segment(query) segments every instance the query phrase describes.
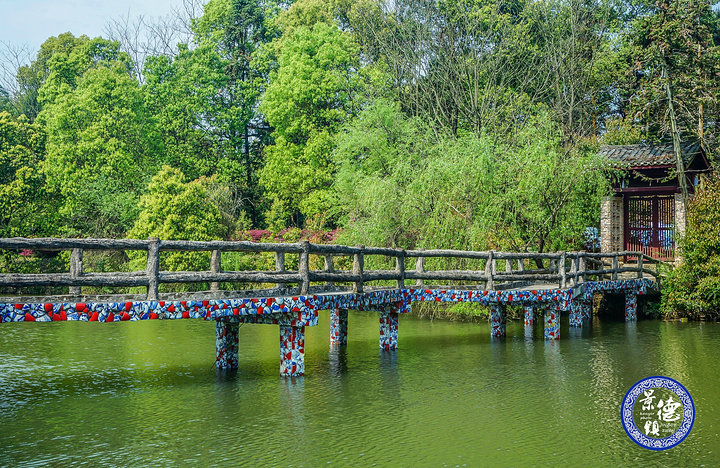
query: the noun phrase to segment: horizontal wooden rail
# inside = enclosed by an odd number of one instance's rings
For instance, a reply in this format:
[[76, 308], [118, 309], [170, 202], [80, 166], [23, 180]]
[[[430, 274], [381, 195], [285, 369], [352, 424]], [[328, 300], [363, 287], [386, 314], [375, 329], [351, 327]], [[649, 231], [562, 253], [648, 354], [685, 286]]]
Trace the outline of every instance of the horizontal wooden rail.
[[[659, 272], [646, 268], [646, 264], [659, 264], [664, 263], [639, 252], [628, 251], [609, 253], [570, 252], [510, 252], [443, 250], [409, 250], [376, 247], [312, 244], [306, 241], [294, 243], [258, 243], [243, 241], [201, 241], [113, 239], [6, 238], [0, 240], [0, 250], [71, 251], [69, 273], [25, 274], [14, 273], [0, 274], [0, 287], [70, 286], [70, 294], [80, 295], [80, 287], [147, 287], [147, 300], [158, 300], [158, 285], [170, 283], [210, 283], [211, 291], [219, 291], [220, 283], [240, 283], [273, 284], [280, 289], [292, 284], [297, 285], [299, 294], [308, 294], [311, 283], [323, 283], [328, 286], [343, 284], [353, 292], [362, 292], [366, 283], [382, 281], [396, 283], [399, 288], [406, 287], [406, 280], [414, 280], [417, 287], [423, 287], [428, 281], [485, 283], [485, 289], [495, 289], [496, 283], [526, 281], [540, 284], [555, 283], [561, 288], [577, 285], [593, 277], [618, 279], [619, 274], [634, 273], [640, 278], [649, 275], [659, 279]], [[83, 250], [147, 250], [147, 266], [146, 271], [99, 273], [85, 273], [82, 268]], [[275, 271], [222, 271], [221, 254], [224, 252], [275, 253]], [[211, 252], [211, 271], [160, 271], [160, 252], [203, 252]], [[476, 269], [427, 270], [426, 260], [431, 258], [476, 261]], [[372, 270], [365, 267], [369, 255], [385, 257], [384, 262], [394, 263], [394, 269]], [[353, 270], [336, 270], [333, 257], [351, 257]], [[286, 258], [288, 254], [297, 256], [297, 270], [286, 270]], [[322, 257], [325, 269], [315, 270], [311, 268], [311, 256]], [[636, 266], [620, 265], [620, 259], [636, 258]], [[406, 259], [413, 259], [415, 270], [406, 270]]]

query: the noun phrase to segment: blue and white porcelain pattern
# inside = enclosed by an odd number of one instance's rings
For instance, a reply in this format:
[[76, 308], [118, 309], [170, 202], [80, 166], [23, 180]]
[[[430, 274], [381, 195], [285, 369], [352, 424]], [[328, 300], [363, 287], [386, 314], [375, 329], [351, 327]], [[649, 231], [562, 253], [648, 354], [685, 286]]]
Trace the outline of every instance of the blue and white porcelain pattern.
[[237, 369], [239, 358], [238, 350], [239, 342], [238, 335], [239, 325], [239, 321], [231, 321], [227, 319], [220, 319], [216, 321], [216, 367], [220, 370], [230, 370]]
[[304, 361], [305, 335], [304, 326], [298, 326], [280, 325], [280, 352], [281, 356], [280, 369], [280, 374], [283, 376], [292, 377], [304, 375], [305, 367]]
[[348, 309], [330, 309], [330, 341], [331, 345], [347, 345], [348, 321]]
[[497, 338], [506, 337], [506, 315], [505, 306], [501, 304], [494, 304], [490, 306], [490, 314], [491, 336]]
[[399, 321], [397, 312], [387, 311], [382, 311], [380, 314], [379, 346], [381, 350], [393, 350], [397, 349], [398, 341], [398, 331]]

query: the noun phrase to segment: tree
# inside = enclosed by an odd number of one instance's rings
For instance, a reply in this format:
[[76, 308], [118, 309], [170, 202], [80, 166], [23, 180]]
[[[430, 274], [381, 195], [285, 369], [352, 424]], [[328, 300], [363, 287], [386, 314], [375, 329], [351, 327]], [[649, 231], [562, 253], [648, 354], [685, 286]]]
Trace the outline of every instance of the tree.
[[75, 37], [72, 33], [67, 32], [56, 36], [50, 37], [42, 44], [35, 58], [30, 65], [18, 66], [16, 78], [18, 89], [16, 95], [16, 101], [17, 113], [26, 115], [31, 121], [35, 119], [42, 109], [42, 103], [39, 99], [39, 91], [47, 79], [50, 73], [50, 60], [56, 54], [62, 54], [67, 56], [74, 50], [90, 40], [87, 36]]
[[607, 192], [608, 183], [591, 147], [573, 153], [562, 148], [562, 132], [547, 118], [547, 112], [540, 108], [520, 133], [505, 139], [492, 135], [435, 138], [418, 119], [409, 119], [401, 113], [397, 105], [377, 103], [360, 114], [339, 137], [337, 151], [339, 168], [336, 187], [341, 204], [346, 210], [343, 222], [347, 230], [345, 238], [353, 242], [408, 248], [498, 249], [516, 251], [548, 251], [582, 247], [584, 229], [597, 223], [600, 199]]
[[[145, 239], [155, 237], [165, 240], [186, 240], [205, 241], [222, 239], [226, 233], [218, 207], [210, 201], [207, 185], [213, 183], [212, 179], [201, 178], [187, 183], [184, 174], [178, 169], [165, 166], [151, 179], [146, 191], [140, 198], [138, 206], [140, 213], [133, 227], [127, 234], [129, 238]], [[176, 271], [196, 269], [209, 269], [209, 256], [204, 253], [172, 253], [162, 258], [161, 269]], [[134, 257], [134, 262], [142, 262], [144, 255]]]
[[146, 106], [154, 121], [156, 134], [154, 138], [161, 146], [159, 153], [162, 163], [179, 169], [191, 179], [195, 179], [201, 176], [208, 176], [217, 173], [222, 154], [218, 147], [220, 143], [216, 135], [216, 128], [224, 123], [220, 120], [221, 106], [219, 95], [227, 80], [223, 70], [224, 64], [220, 57], [210, 48], [203, 46], [191, 51], [185, 46], [181, 46], [178, 55], [173, 58], [166, 56], [148, 57], [144, 73], [146, 78], [144, 88]]
[[7, 112], [0, 112], [0, 237], [52, 235], [56, 233], [55, 201], [45, 189], [45, 179], [42, 170], [42, 164], [45, 154], [45, 134], [40, 125], [33, 123], [23, 116], [16, 119]]
[[689, 209], [685, 236], [679, 242], [683, 263], [668, 275], [667, 283], [663, 285], [662, 309], [667, 316], [685, 315], [694, 316], [699, 314], [716, 316], [720, 315], [720, 183], [717, 179], [708, 183], [697, 192]]
[[102, 237], [122, 237], [133, 224], [137, 215], [137, 197], [146, 184], [147, 174], [153, 173], [155, 168], [154, 145], [142, 93], [136, 81], [129, 76], [125, 62], [116, 63], [89, 69], [78, 79], [74, 90], [66, 83], [59, 84], [53, 98], [45, 107], [38, 119], [46, 124], [48, 137], [46, 167], [48, 188], [61, 196], [63, 200], [60, 212], [65, 220], [65, 234], [78, 234]]
[[[245, 210], [256, 225], [259, 220], [259, 210], [258, 171], [262, 163], [262, 152], [256, 143], [267, 140], [268, 130], [257, 110], [264, 80], [262, 73], [253, 63], [253, 56], [262, 45], [272, 39], [272, 34], [266, 27], [265, 10], [259, 0], [211, 0], [205, 5], [203, 16], [192, 20], [195, 43], [201, 48], [214, 51], [221, 60], [217, 63], [226, 77], [217, 91], [214, 113], [213, 129], [216, 148], [221, 156], [219, 175], [225, 181], [238, 188], [240, 198], [245, 201]], [[216, 73], [217, 69], [210, 72]]]
[[289, 36], [283, 38], [277, 71], [273, 73], [260, 108], [273, 128], [275, 144], [266, 149], [266, 164], [261, 173], [260, 181], [273, 201], [272, 221], [280, 228], [289, 222], [299, 227], [305, 219], [319, 225], [333, 221], [323, 217], [331, 204], [331, 190], [334, 167], [331, 155], [334, 144], [334, 135], [349, 118], [357, 112], [358, 95], [363, 86], [358, 55], [358, 47], [349, 34], [341, 32], [334, 26], [318, 22], [311, 29], [303, 26], [293, 29]]
[[[720, 75], [720, 50], [715, 42], [714, 33], [718, 27], [717, 19], [708, 0], [679, 0], [674, 2], [658, 1], [648, 14], [635, 20], [627, 36], [627, 40], [630, 45], [628, 52], [633, 80], [629, 84], [631, 91], [630, 99], [635, 119], [646, 128], [646, 132], [650, 137], [661, 138], [670, 134], [676, 140], [687, 138], [698, 139], [709, 156], [713, 158], [717, 152], [717, 133], [716, 124], [718, 117], [717, 95], [719, 90], [717, 82]], [[682, 174], [682, 167], [678, 167], [678, 175]], [[676, 130], [671, 130], [674, 123]]]

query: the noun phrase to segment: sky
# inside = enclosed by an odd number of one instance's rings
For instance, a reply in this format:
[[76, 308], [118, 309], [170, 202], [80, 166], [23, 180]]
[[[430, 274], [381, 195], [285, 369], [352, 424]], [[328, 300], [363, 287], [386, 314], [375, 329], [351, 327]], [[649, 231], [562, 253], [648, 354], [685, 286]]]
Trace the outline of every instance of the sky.
[[129, 14], [131, 18], [143, 15], [157, 17], [169, 15], [173, 6], [179, 6], [183, 0], [0, 0], [0, 41], [19, 47], [27, 44], [34, 52], [38, 51], [41, 44], [48, 38], [69, 31], [75, 36], [86, 35], [92, 38], [103, 35], [103, 29], [110, 19], [123, 17]]

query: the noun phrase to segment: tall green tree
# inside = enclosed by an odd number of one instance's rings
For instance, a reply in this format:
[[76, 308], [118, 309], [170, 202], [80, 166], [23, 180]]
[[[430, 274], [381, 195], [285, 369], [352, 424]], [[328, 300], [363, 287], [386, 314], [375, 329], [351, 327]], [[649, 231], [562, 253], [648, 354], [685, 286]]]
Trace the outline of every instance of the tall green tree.
[[718, 101], [720, 69], [720, 49], [715, 36], [718, 29], [718, 17], [712, 10], [712, 3], [708, 0], [679, 0], [675, 1], [657, 1], [646, 14], [636, 19], [627, 33], [629, 70], [632, 78], [628, 85], [633, 116], [649, 138], [671, 137], [673, 117], [680, 138], [692, 138], [700, 140], [705, 150], [711, 157], [717, 154], [717, 139]]
[[[240, 198], [246, 202], [244, 208], [256, 225], [259, 220], [259, 209], [260, 195], [258, 183], [258, 171], [262, 164], [262, 147], [257, 144], [267, 140], [268, 129], [258, 111], [259, 100], [265, 80], [261, 70], [254, 66], [253, 57], [257, 50], [272, 38], [272, 31], [266, 27], [266, 13], [272, 11], [271, 5], [267, 5], [257, 0], [211, 0], [205, 5], [203, 16], [192, 21], [194, 40], [199, 46], [215, 52], [220, 59], [216, 64], [225, 76], [222, 85], [217, 91], [214, 107], [213, 129], [216, 149], [221, 155], [219, 176], [238, 188]], [[217, 73], [217, 68], [210, 73]]]
[[7, 112], [0, 111], [0, 237], [31, 236], [51, 235], [56, 233], [56, 200], [47, 192], [42, 166], [45, 155], [45, 133], [40, 125], [31, 122], [25, 117], [14, 118]]
[[331, 189], [333, 182], [334, 165], [332, 155], [335, 133], [357, 112], [364, 81], [360, 73], [359, 47], [350, 35], [341, 31], [335, 26], [320, 22], [310, 28], [303, 26], [295, 28], [282, 40], [277, 71], [273, 73], [263, 99], [261, 110], [272, 127], [275, 144], [266, 149], [266, 163], [261, 174], [261, 182], [273, 204], [270, 217], [275, 226], [283, 227], [289, 223], [299, 227], [305, 220], [319, 227], [333, 221], [326, 216], [333, 203]]
[[60, 195], [63, 200], [60, 212], [65, 219], [65, 234], [98, 236], [121, 237], [133, 224], [137, 215], [137, 199], [146, 182], [148, 175], [153, 173], [156, 165], [151, 131], [142, 93], [136, 81], [129, 76], [124, 61], [89, 69], [78, 78], [74, 90], [62, 82], [58, 87], [63, 89], [45, 107], [39, 118], [46, 126], [48, 138], [45, 166], [48, 187]]
[[17, 74], [18, 93], [15, 97], [18, 114], [24, 114], [31, 120], [35, 119], [42, 109], [42, 103], [39, 97], [39, 91], [50, 74], [50, 61], [55, 54], [69, 55], [75, 49], [91, 40], [86, 36], [76, 37], [69, 32], [48, 38], [41, 46], [35, 58], [29, 65], [19, 67]]
[[[203, 241], [223, 239], [225, 234], [220, 211], [212, 201], [207, 186], [214, 181], [202, 178], [187, 182], [185, 176], [179, 169], [168, 166], [164, 166], [150, 181], [145, 192], [139, 199], [139, 215], [132, 228], [128, 233], [128, 237], [143, 239], [154, 237], [166, 240], [190, 240]], [[209, 269], [209, 255], [203, 252], [187, 253], [180, 252], [167, 255], [162, 258], [161, 268], [169, 270]], [[145, 259], [145, 255], [136, 255], [133, 260], [140, 266]]]
[[224, 63], [213, 49], [203, 46], [191, 51], [187, 46], [181, 45], [179, 52], [174, 58], [166, 56], [148, 57], [144, 71], [145, 81], [144, 89], [147, 108], [154, 121], [156, 134], [155, 139], [161, 146], [159, 153], [162, 163], [179, 169], [191, 179], [216, 174], [222, 155], [215, 129], [222, 124], [220, 112], [222, 104], [220, 94], [227, 80], [224, 70]]

